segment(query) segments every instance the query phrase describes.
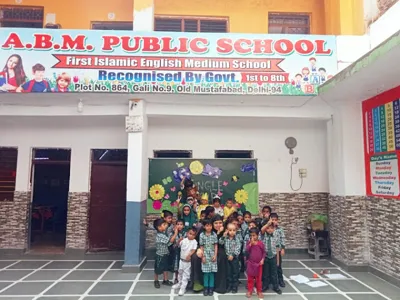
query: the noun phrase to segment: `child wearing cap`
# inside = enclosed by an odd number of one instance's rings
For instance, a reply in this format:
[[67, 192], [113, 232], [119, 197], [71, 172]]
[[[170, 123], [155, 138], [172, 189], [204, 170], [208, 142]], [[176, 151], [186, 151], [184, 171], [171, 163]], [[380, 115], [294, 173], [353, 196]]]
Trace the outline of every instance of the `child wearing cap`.
[[222, 216], [223, 218], [224, 212], [224, 211], [222, 207], [221, 206], [221, 200], [219, 196], [217, 195], [215, 195], [213, 199], [213, 206], [215, 209], [215, 214], [218, 215]]

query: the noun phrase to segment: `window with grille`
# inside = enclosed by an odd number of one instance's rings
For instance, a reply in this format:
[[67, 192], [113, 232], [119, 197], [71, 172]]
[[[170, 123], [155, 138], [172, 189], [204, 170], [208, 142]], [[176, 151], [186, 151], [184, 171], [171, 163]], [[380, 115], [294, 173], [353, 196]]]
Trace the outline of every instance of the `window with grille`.
[[269, 13], [269, 33], [276, 34], [310, 34], [310, 16], [306, 14], [301, 14], [289, 13], [285, 14], [277, 13]]
[[253, 158], [253, 151], [249, 150], [216, 150], [215, 153], [215, 158], [225, 158], [232, 159], [230, 158], [244, 159], [248, 159]]
[[155, 159], [156, 158], [192, 158], [192, 151], [190, 150], [155, 150], [153, 151]]
[[133, 29], [133, 23], [132, 21], [130, 22], [92, 22], [91, 27], [91, 29], [96, 30], [128, 30], [132, 31]]
[[15, 188], [16, 178], [17, 158], [18, 152], [17, 148], [0, 148], [0, 201], [13, 201]]
[[203, 18], [175, 17], [159, 16], [155, 18], [155, 26], [154, 24], [155, 31], [161, 31], [184, 32], [203, 32], [220, 33], [224, 33], [228, 32], [228, 20], [223, 18]]
[[44, 16], [44, 7], [24, 6], [0, 5], [0, 27], [28, 28], [43, 28]]

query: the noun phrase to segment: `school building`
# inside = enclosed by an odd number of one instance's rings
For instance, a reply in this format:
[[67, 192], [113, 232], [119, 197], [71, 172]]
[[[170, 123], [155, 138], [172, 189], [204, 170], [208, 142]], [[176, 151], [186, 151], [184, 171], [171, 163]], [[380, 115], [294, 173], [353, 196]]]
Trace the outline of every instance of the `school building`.
[[[154, 248], [154, 232], [146, 232], [141, 220], [153, 220], [160, 215], [160, 208], [173, 208], [173, 199], [176, 195], [174, 176], [184, 172], [211, 177], [201, 184], [205, 192], [227, 194], [231, 186], [241, 184], [242, 201], [256, 212], [260, 206], [270, 205], [279, 213], [286, 232], [288, 249], [301, 252], [308, 247], [306, 228], [307, 217], [312, 213], [328, 214], [333, 260], [354, 269], [369, 269], [382, 276], [384, 271], [391, 281], [400, 280], [400, 226], [396, 216], [400, 214], [398, 161], [400, 133], [399, 97], [399, 70], [394, 63], [400, 60], [399, 3], [377, 1], [367, 22], [363, 11], [372, 11], [362, 0], [252, 1], [198, 0], [183, 4], [177, 0], [117, 0], [100, 4], [95, 1], [1, 0], [0, 5], [0, 48], [0, 116], [0, 255], [10, 253], [82, 253], [108, 251], [125, 251], [125, 271], [141, 269], [146, 261], [146, 249]], [[257, 167], [243, 163], [225, 179], [217, 180], [226, 169], [216, 165], [226, 160], [247, 160]], [[156, 175], [151, 166], [154, 161], [172, 162], [170, 175]], [[201, 170], [194, 170], [184, 163], [194, 160]], [[255, 181], [247, 177], [248, 171], [256, 174]]]

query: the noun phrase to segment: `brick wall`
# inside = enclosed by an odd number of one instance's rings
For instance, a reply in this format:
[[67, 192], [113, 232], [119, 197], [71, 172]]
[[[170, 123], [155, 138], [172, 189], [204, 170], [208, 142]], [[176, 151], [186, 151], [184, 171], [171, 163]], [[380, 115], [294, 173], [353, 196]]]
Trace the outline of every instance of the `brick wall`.
[[369, 264], [373, 267], [398, 279], [400, 279], [400, 200], [394, 199], [386, 199], [374, 197], [366, 199], [368, 207], [367, 213], [368, 227], [368, 234], [370, 249], [370, 259]]
[[79, 193], [75, 192], [69, 192], [68, 207], [67, 226], [66, 239], [66, 249], [77, 249], [86, 250], [88, 247], [88, 229], [89, 207], [89, 193], [83, 192]]
[[[271, 206], [275, 212], [277, 212], [281, 220], [281, 226], [284, 228], [287, 242], [287, 248], [298, 249], [304, 249], [308, 247], [306, 224], [308, 216], [312, 213], [317, 213], [328, 214], [328, 193], [263, 193], [259, 195], [259, 201], [260, 209], [265, 205]], [[146, 239], [146, 249], [155, 248], [155, 230], [147, 230]], [[153, 222], [159, 215], [151, 214], [147, 216], [147, 222]]]
[[397, 3], [398, 0], [377, 0], [378, 7], [379, 11], [379, 15], [382, 15], [396, 3]]
[[29, 225], [29, 217], [31, 194], [30, 192], [24, 192], [16, 191], [14, 194], [14, 200], [9, 202], [0, 202], [0, 249], [19, 249], [24, 250], [27, 248], [27, 244]]
[[331, 244], [332, 256], [337, 259], [346, 264], [353, 265], [366, 265], [369, 260], [369, 251], [367, 211], [367, 204], [365, 197], [355, 196], [331, 196], [329, 198], [329, 214], [329, 225]]
[[342, 262], [349, 265], [369, 265], [393, 277], [400, 279], [400, 200], [386, 199], [375, 197], [345, 196], [329, 196], [329, 215], [332, 256]]
[[308, 216], [313, 213], [319, 213], [327, 215], [328, 211], [328, 193], [265, 193], [259, 195], [260, 209], [265, 205], [268, 205], [272, 207], [273, 211], [277, 212], [280, 218], [280, 225], [285, 229], [286, 243], [287, 248], [292, 248], [303, 249], [308, 248], [308, 241], [306, 228]]

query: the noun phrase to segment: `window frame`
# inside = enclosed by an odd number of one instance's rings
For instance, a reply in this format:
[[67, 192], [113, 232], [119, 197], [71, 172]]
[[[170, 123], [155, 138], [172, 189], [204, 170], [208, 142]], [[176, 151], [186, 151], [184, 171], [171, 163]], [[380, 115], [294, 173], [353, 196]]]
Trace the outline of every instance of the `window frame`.
[[[271, 16], [274, 16], [283, 18], [288, 17], [287, 19], [290, 19], [290, 17], [302, 16], [308, 18], [308, 25], [301, 25], [291, 26], [282, 23], [280, 26], [285, 28], [285, 32], [289, 27], [298, 28], [307, 28], [308, 30], [308, 34], [312, 34], [312, 18], [310, 13], [294, 12], [269, 12], [268, 15], [268, 34], [276, 34], [274, 33], [270, 33], [270, 28], [273, 27], [279, 27], [279, 25], [273, 24], [272, 23], [272, 27], [270, 23]], [[290, 34], [286, 32], [284, 33], [281, 34]]]
[[[194, 16], [174, 15], [154, 15], [154, 22], [153, 27], [154, 25], [154, 31], [156, 31], [156, 19], [171, 19], [180, 20], [181, 22], [181, 31], [179, 32], [185, 32], [184, 30], [184, 26], [185, 20], [196, 20], [197, 22], [197, 29], [200, 30], [200, 24], [201, 20], [210, 21], [225, 21], [226, 23], [226, 32], [223, 33], [228, 33], [230, 32], [230, 28], [229, 17], [225, 17], [217, 16], [219, 17], [213, 16]], [[201, 31], [197, 31], [197, 33], [202, 33]], [[157, 32], [161, 32], [163, 31], [159, 31]]]
[[[92, 164], [101, 165], [127, 165], [128, 161], [128, 149], [126, 148], [91, 148], [90, 151], [91, 162]], [[100, 150], [109, 151], [126, 151], [126, 160], [104, 160], [96, 159], [95, 155], [95, 151], [102, 151]], [[105, 153], [102, 154], [105, 155]]]
[[[183, 159], [189, 159], [193, 158], [193, 151], [191, 150], [167, 150], [163, 149], [161, 150], [153, 150], [153, 158], [167, 159], [171, 158], [170, 159], [180, 158]], [[160, 153], [177, 153], [188, 154], [188, 157], [184, 156], [179, 156], [179, 155], [168, 157], [161, 157], [157, 155]]]
[[[0, 192], [0, 203], [5, 202], [13, 202], [16, 189], [17, 173], [18, 163], [18, 147], [14, 147], [10, 146], [11, 147], [0, 147], [0, 150], [4, 150], [2, 149], [9, 150], [14, 150], [16, 151], [15, 170], [11, 172], [15, 172], [15, 176], [14, 181], [13, 191], [7, 192]], [[10, 194], [10, 199], [6, 198], [5, 199], [2, 195], [5, 195], [5, 198], [7, 195]]]
[[[217, 159], [254, 159], [254, 151], [252, 150], [214, 150], [214, 158]], [[218, 157], [218, 154], [225, 154], [223, 153], [228, 154], [240, 154], [238, 153], [244, 154], [248, 153], [250, 157]]]
[[26, 28], [24, 27], [3, 27], [2, 24], [3, 22], [12, 23], [32, 23], [39, 24], [42, 26], [36, 28], [36, 29], [40, 28], [44, 28], [45, 24], [45, 8], [44, 6], [30, 5], [18, 5], [0, 4], [0, 11], [4, 8], [16, 8], [25, 9], [42, 10], [43, 12], [43, 17], [41, 21], [37, 20], [16, 19], [6, 19], [0, 18], [0, 28]]
[[101, 30], [112, 31], [117, 29], [94, 29], [93, 26], [96, 25], [100, 25], [105, 24], [103, 25], [110, 24], [131, 24], [132, 29], [119, 29], [118, 30], [127, 31], [133, 31], [133, 21], [91, 21], [90, 24], [90, 30]]

